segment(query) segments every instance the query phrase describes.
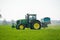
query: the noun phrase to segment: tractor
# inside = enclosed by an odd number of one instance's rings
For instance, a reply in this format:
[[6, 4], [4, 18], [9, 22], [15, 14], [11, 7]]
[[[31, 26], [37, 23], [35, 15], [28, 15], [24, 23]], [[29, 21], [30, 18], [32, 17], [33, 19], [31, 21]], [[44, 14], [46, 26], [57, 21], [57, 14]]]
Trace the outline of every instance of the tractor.
[[[38, 30], [36, 29], [41, 29], [41, 27], [45, 27], [50, 23], [50, 19], [51, 18], [47, 17], [44, 18], [40, 21], [36, 19], [36, 14], [27, 14], [26, 16], [25, 14], [25, 19], [17, 20], [16, 23], [16, 29], [23, 29], [28, 28]], [[14, 24], [13, 25], [14, 27]]]

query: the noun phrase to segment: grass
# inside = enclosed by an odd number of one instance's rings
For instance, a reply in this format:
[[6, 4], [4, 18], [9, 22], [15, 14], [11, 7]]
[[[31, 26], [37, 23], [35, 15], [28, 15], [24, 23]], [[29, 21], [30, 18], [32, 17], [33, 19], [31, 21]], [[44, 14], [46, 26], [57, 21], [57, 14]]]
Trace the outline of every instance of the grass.
[[9, 25], [0, 25], [0, 40], [60, 40], [60, 28], [59, 30], [60, 26], [55, 26], [56, 29], [52, 28], [54, 26], [49, 26], [49, 27], [45, 29], [35, 30], [28, 29], [22, 30], [16, 30], [15, 28], [11, 28], [11, 26]]

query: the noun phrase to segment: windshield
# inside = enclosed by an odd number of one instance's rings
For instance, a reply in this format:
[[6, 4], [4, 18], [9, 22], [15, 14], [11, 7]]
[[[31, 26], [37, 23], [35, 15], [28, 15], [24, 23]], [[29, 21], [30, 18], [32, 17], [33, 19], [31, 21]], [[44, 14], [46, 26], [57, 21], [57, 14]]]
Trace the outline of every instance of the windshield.
[[29, 22], [32, 20], [36, 20], [36, 16], [29, 16]]

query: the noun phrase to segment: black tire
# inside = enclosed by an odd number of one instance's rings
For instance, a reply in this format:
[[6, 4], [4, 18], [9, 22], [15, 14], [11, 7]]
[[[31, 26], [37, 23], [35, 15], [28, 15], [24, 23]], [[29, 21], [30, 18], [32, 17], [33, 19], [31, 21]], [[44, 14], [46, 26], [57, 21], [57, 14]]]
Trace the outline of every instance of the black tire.
[[20, 25], [16, 25], [16, 29], [21, 29], [21, 30], [25, 29], [25, 26], [22, 24], [18, 24]]
[[41, 28], [41, 22], [38, 20], [34, 20], [36, 21], [32, 21], [31, 26], [30, 28], [33, 29], [37, 30]]

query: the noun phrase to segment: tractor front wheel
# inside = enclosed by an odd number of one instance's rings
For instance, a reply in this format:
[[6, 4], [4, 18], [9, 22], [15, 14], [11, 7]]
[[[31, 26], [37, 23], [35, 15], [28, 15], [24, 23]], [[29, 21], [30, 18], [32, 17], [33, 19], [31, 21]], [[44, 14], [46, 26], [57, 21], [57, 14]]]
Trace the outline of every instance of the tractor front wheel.
[[21, 29], [21, 30], [25, 29], [25, 27], [22, 23], [20, 26], [19, 24], [19, 29]]
[[21, 29], [21, 30], [25, 29], [25, 26], [22, 24], [20, 24], [16, 26], [17, 29]]

